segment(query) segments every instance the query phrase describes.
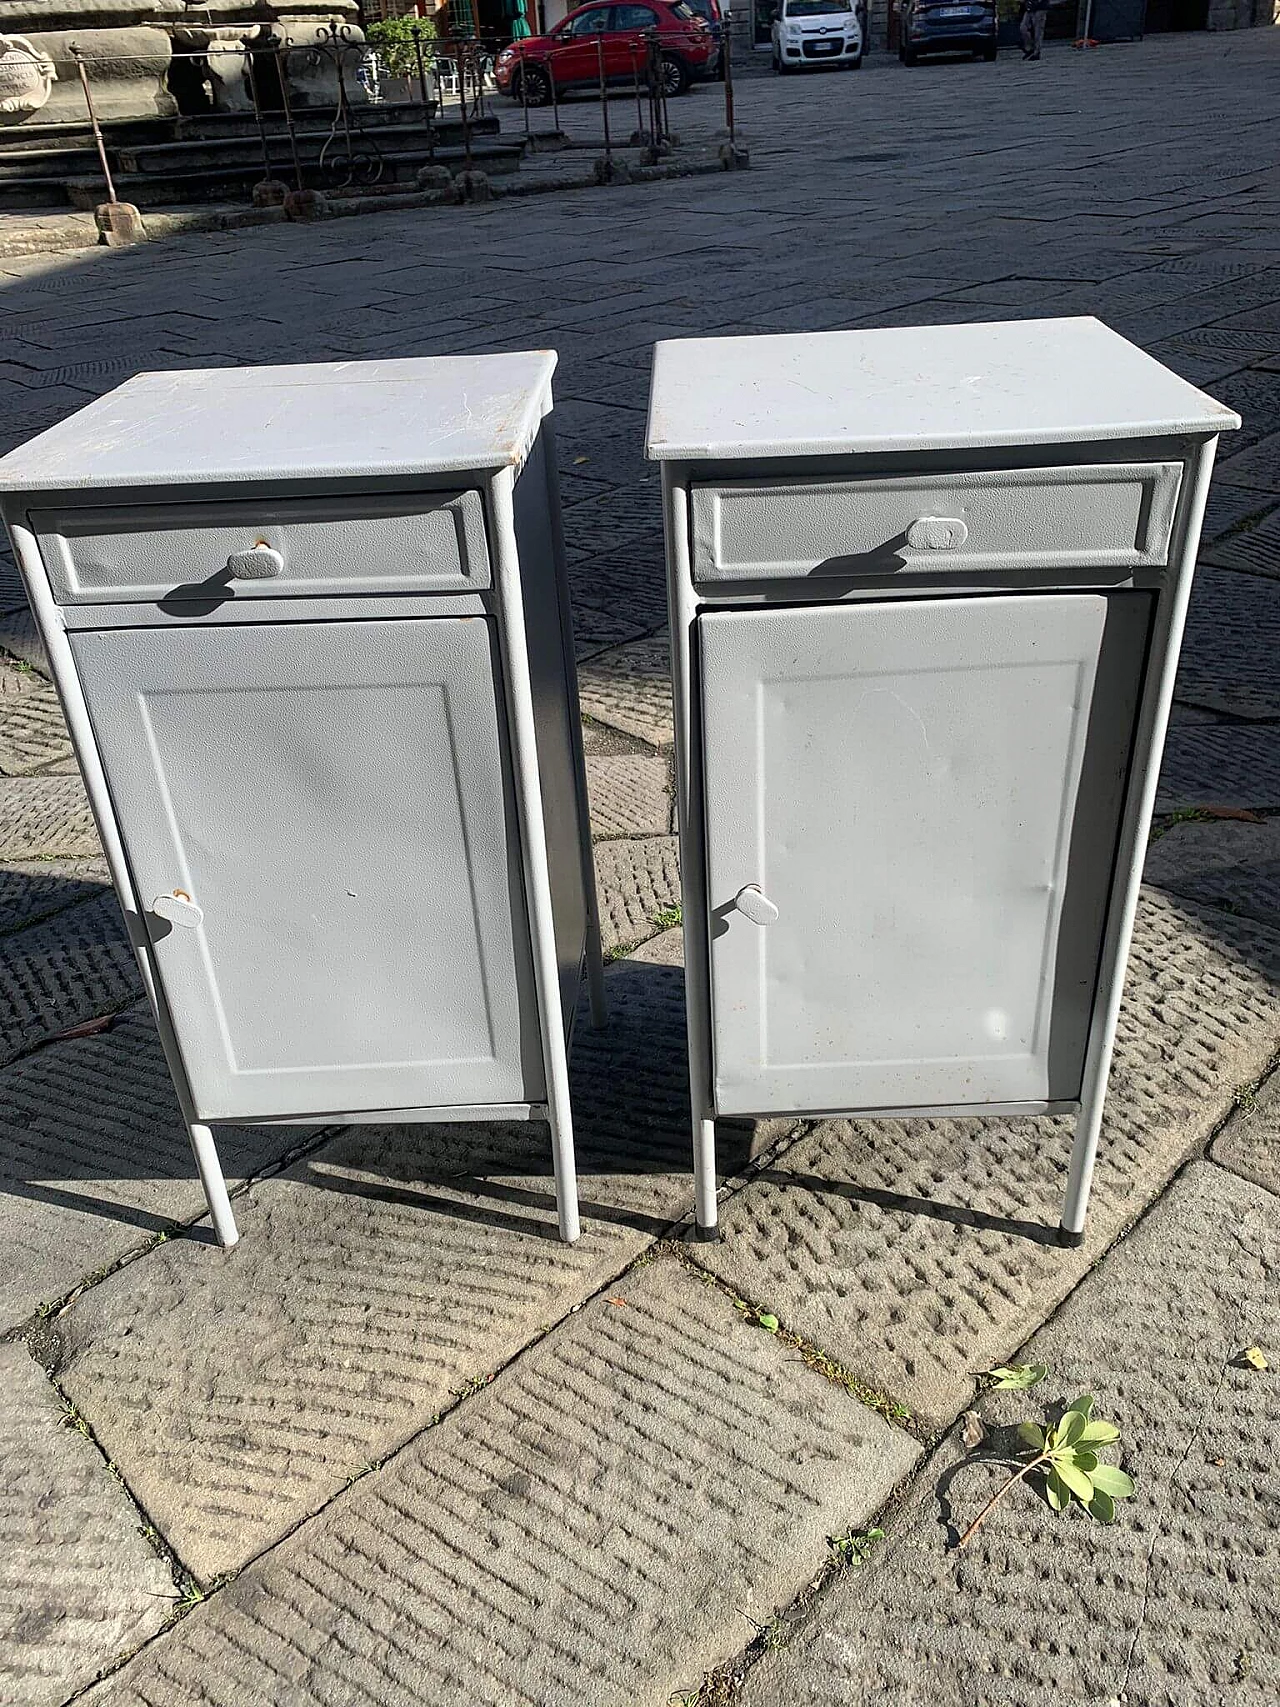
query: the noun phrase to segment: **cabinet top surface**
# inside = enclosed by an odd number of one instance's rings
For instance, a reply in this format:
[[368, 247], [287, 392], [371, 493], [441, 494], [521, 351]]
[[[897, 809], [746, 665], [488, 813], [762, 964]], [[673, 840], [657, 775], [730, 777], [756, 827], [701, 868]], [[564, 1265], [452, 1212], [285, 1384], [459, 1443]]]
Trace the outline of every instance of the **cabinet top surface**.
[[1240, 418], [1092, 317], [977, 324], [663, 341], [656, 346], [646, 448], [654, 460], [723, 459], [1064, 443], [1185, 433], [1208, 435], [1240, 427]]
[[523, 461], [549, 403], [555, 352], [539, 351], [514, 354], [142, 373], [0, 459], [0, 493], [174, 485], [235, 485], [283, 478], [314, 479], [495, 470]]

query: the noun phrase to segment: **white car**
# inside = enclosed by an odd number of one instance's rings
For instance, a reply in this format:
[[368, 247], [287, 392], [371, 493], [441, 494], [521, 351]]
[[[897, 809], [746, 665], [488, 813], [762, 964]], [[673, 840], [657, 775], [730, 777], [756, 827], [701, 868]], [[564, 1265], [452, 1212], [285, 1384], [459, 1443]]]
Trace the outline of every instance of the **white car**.
[[773, 71], [781, 73], [804, 67], [835, 64], [854, 69], [861, 67], [863, 50], [862, 31], [854, 0], [779, 0], [771, 28]]

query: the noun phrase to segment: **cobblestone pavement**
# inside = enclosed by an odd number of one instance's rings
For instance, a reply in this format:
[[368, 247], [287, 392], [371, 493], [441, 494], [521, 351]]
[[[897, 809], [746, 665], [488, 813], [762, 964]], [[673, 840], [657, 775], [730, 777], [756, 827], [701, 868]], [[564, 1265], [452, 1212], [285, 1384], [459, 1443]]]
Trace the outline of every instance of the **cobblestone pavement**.
[[[574, 1054], [586, 1231], [572, 1250], [556, 1242], [548, 1163], [539, 1131], [433, 1128], [224, 1135], [244, 1239], [231, 1253], [212, 1247], [181, 1128], [19, 584], [0, 568], [0, 1213], [7, 1258], [0, 1272], [0, 1702], [246, 1703], [640, 1707], [854, 1703], [1272, 1703], [1280, 1690], [1274, 1464], [1280, 1080], [1265, 1082], [1280, 1043], [1280, 142], [1273, 119], [1280, 35], [1259, 31], [999, 62], [743, 82], [751, 171], [468, 209], [198, 237], [0, 265], [3, 441], [23, 440], [140, 368], [555, 347], [563, 487], [614, 1019]], [[681, 1242], [689, 1191], [659, 503], [641, 448], [650, 347], [659, 336], [1095, 313], [1242, 412], [1211, 499], [1085, 1248], [1049, 1243], [1069, 1140], [1061, 1121], [779, 1122], [724, 1130], [727, 1240], [711, 1248]], [[962, 1555], [950, 1545], [995, 1486], [956, 1428], [983, 1369], [1026, 1354], [1052, 1364], [1046, 1385], [1019, 1402], [981, 1400], [991, 1430], [1088, 1386], [1116, 1421], [1139, 1490], [1111, 1530], [1053, 1515], [1024, 1487]], [[715, 119], [716, 90], [698, 90], [677, 111], [689, 127]], [[1255, 1371], [1238, 1354], [1256, 1342], [1273, 1368]]]

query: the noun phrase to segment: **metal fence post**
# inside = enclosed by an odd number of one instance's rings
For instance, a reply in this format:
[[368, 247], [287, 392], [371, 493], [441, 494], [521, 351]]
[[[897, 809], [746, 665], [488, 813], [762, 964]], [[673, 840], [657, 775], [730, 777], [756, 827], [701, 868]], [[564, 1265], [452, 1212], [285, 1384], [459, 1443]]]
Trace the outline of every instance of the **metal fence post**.
[[729, 134], [731, 149], [736, 143], [733, 76], [732, 71], [732, 27], [731, 23], [721, 25], [722, 35], [723, 70], [725, 93], [725, 121]]
[[78, 46], [73, 43], [67, 47], [76, 64], [86, 103], [90, 124], [106, 186], [108, 203], [117, 203], [117, 198], [102, 134], [95, 110], [85, 63]]
[[604, 63], [603, 36], [598, 34], [597, 39], [598, 72], [603, 125], [606, 170], [611, 166], [611, 142]]

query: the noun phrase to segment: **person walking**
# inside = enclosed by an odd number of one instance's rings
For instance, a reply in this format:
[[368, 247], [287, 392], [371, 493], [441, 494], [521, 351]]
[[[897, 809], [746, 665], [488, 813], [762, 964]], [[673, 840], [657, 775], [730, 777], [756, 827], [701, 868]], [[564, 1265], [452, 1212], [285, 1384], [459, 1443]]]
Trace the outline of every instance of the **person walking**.
[[1024, 0], [1020, 29], [1024, 60], [1040, 60], [1050, 0]]

